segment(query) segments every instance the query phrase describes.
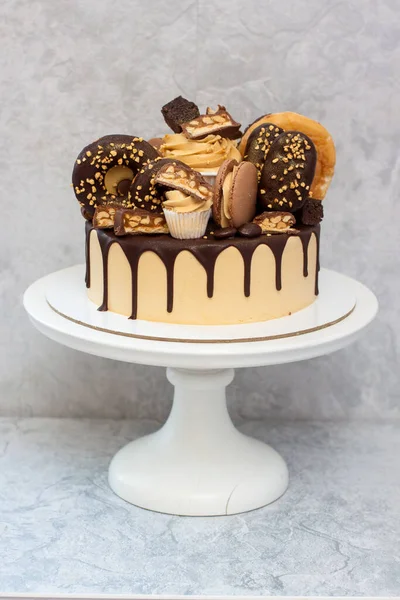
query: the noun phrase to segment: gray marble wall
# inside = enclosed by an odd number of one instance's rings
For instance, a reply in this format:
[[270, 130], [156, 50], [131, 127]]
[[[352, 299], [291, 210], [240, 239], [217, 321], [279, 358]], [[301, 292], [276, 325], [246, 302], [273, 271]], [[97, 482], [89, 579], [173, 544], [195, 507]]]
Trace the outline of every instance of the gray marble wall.
[[237, 417], [396, 419], [400, 417], [399, 388], [399, 235], [394, 233], [398, 216], [400, 110], [398, 106], [400, 54], [400, 14], [397, 0], [291, 0], [271, 1], [208, 0], [163, 2], [132, 0], [14, 0], [0, 3], [0, 141], [0, 164], [3, 204], [0, 264], [1, 321], [0, 414], [7, 415], [146, 417], [164, 418], [172, 395], [162, 370], [114, 363], [68, 350], [42, 337], [30, 325], [20, 303], [24, 289], [36, 278], [83, 260], [83, 223], [69, 183], [72, 163], [81, 146], [105, 133], [120, 132], [149, 135], [164, 131], [159, 106], [180, 93], [204, 105], [224, 102], [243, 124], [268, 111], [294, 110], [323, 121], [337, 141], [338, 158], [337, 175], [325, 203], [322, 264], [359, 278], [379, 295], [381, 314], [362, 341], [338, 354], [304, 363], [240, 371], [230, 391], [231, 406]]

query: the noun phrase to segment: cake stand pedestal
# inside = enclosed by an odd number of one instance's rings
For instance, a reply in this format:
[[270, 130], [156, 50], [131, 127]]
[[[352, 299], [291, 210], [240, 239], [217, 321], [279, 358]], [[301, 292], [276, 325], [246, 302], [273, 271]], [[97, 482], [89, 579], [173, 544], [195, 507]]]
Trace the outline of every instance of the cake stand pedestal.
[[[283, 494], [288, 484], [288, 472], [284, 460], [275, 450], [263, 443], [240, 433], [234, 426], [227, 412], [225, 389], [234, 377], [233, 368], [287, 363], [327, 354], [344, 347], [357, 339], [363, 330], [374, 318], [378, 307], [376, 298], [366, 287], [354, 280], [323, 269], [325, 281], [339, 277], [341, 293], [352, 294], [356, 300], [355, 309], [345, 318], [336, 324], [306, 334], [265, 341], [243, 341], [232, 343], [194, 343], [145, 339], [114, 334], [71, 321], [53, 310], [47, 301], [46, 292], [51, 278], [57, 275], [57, 286], [63, 279], [63, 271], [47, 276], [31, 285], [24, 295], [24, 305], [35, 327], [49, 338], [77, 350], [104, 357], [134, 363], [167, 367], [167, 377], [175, 388], [173, 406], [167, 421], [159, 431], [132, 442], [120, 450], [111, 461], [109, 472], [109, 483], [114, 492], [127, 501], [144, 508], [165, 513], [183, 515], [226, 515], [252, 510], [273, 502]], [[71, 279], [65, 276], [65, 282], [72, 286]], [[61, 284], [60, 294], [66, 293]]]

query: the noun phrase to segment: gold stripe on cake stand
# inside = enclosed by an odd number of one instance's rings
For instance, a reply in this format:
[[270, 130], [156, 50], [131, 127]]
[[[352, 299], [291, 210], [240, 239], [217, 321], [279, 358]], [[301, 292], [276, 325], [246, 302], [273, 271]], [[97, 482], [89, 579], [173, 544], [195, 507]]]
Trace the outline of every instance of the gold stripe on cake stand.
[[356, 302], [351, 310], [342, 316], [334, 320], [315, 327], [288, 333], [270, 336], [230, 339], [194, 339], [172, 338], [142, 335], [116, 331], [101, 327], [88, 324], [79, 320], [73, 318], [63, 313], [52, 306], [50, 302], [46, 299], [48, 305], [58, 315], [74, 323], [90, 329], [119, 336], [144, 340], [166, 342], [205, 344], [220, 344], [239, 343], [258, 342], [275, 340], [299, 336], [318, 331], [328, 328], [337, 324], [344, 320], [352, 314], [356, 307]]

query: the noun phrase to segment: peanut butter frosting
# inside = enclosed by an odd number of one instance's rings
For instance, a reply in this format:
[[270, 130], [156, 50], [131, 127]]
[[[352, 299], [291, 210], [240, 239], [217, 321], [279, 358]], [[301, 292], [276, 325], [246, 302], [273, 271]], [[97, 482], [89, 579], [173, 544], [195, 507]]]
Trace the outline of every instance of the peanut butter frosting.
[[232, 158], [239, 162], [243, 159], [234, 141], [217, 135], [209, 135], [200, 140], [193, 140], [189, 139], [183, 134], [168, 134], [164, 136], [160, 151], [163, 157], [167, 158], [178, 159], [194, 169], [205, 173], [215, 171], [227, 158]]
[[201, 212], [207, 210], [211, 207], [212, 202], [211, 198], [203, 201], [199, 201], [191, 196], [177, 190], [172, 190], [165, 193], [166, 200], [163, 203], [163, 207], [176, 212], [184, 213]]

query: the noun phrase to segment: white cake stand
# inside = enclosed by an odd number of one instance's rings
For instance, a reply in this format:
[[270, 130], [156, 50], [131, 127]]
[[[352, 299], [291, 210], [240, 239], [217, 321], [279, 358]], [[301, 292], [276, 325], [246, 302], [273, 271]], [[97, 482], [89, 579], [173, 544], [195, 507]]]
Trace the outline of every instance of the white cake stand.
[[[249, 341], [221, 342], [161, 341], [105, 331], [95, 325], [81, 324], [56, 312], [48, 303], [49, 288], [59, 290], [57, 299], [61, 307], [66, 294], [86, 299], [81, 301], [95, 320], [101, 317], [86, 298], [80, 265], [42, 278], [30, 286], [24, 295], [24, 305], [35, 327], [49, 338], [77, 350], [111, 359], [156, 366], [167, 366], [167, 378], [175, 387], [173, 407], [165, 425], [157, 432], [130, 443], [119, 451], [112, 460], [109, 471], [110, 486], [117, 495], [140, 507], [165, 513], [183, 515], [227, 515], [258, 508], [274, 501], [284, 493], [288, 484], [288, 472], [284, 460], [274, 449], [259, 441], [241, 434], [234, 426], [227, 412], [225, 389], [234, 377], [233, 368], [279, 364], [307, 359], [336, 351], [355, 341], [377, 313], [378, 303], [373, 293], [357, 281], [328, 270], [321, 271], [321, 291], [315, 314], [334, 314], [336, 302], [328, 287], [339, 290], [343, 302], [353, 306], [349, 314], [334, 324], [299, 335], [287, 335], [288, 319], [276, 321], [271, 327], [274, 335], [263, 341], [250, 341], [259, 338], [250, 326], [248, 335], [238, 336]], [[153, 325], [142, 322], [141, 334]], [[276, 334], [280, 327], [286, 332], [283, 338]], [[174, 338], [181, 337], [175, 331]]]

